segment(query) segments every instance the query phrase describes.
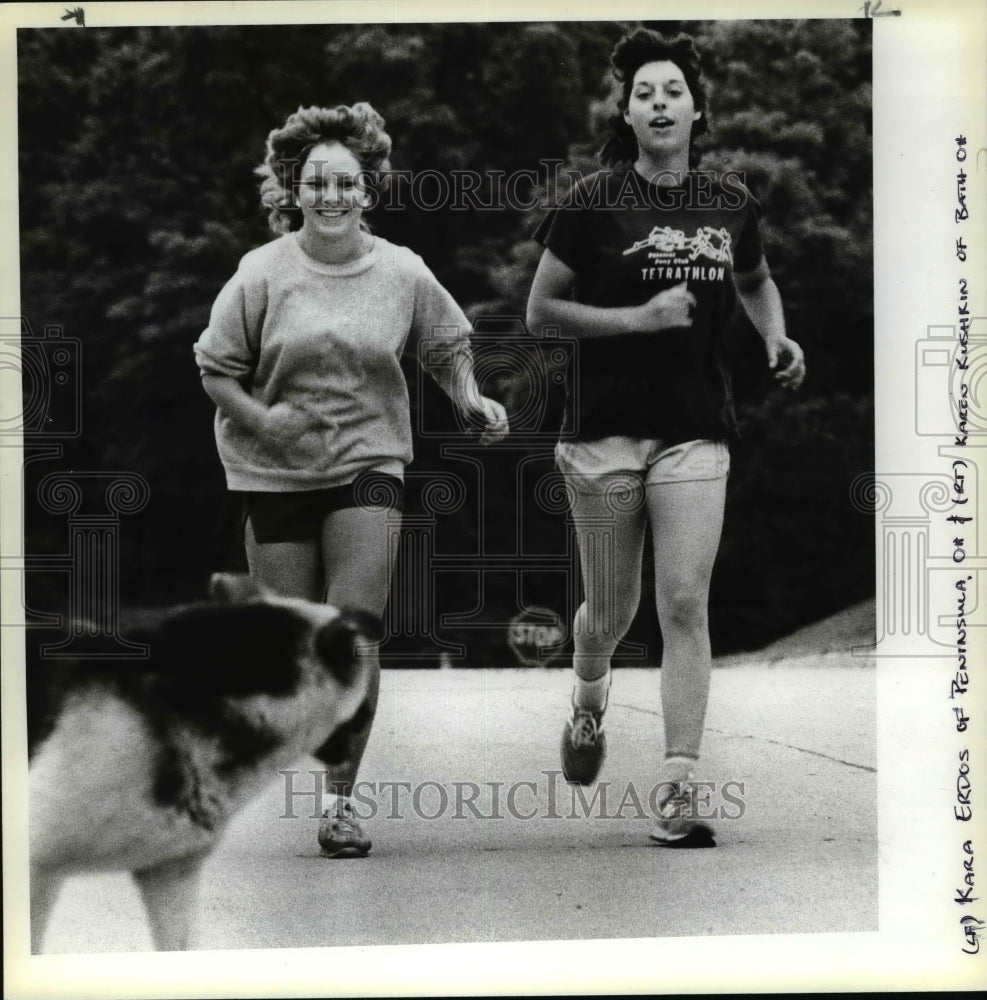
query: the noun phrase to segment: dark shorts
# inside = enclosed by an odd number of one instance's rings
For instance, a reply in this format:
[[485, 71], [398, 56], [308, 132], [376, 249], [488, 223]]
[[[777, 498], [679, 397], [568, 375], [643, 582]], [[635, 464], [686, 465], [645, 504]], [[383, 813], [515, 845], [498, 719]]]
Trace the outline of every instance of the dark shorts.
[[257, 543], [270, 543], [309, 540], [319, 538], [325, 517], [336, 511], [348, 508], [403, 509], [404, 485], [400, 479], [384, 473], [362, 473], [353, 482], [338, 487], [292, 492], [276, 492], [234, 491], [233, 495], [242, 500], [242, 526], [245, 530], [248, 517]]

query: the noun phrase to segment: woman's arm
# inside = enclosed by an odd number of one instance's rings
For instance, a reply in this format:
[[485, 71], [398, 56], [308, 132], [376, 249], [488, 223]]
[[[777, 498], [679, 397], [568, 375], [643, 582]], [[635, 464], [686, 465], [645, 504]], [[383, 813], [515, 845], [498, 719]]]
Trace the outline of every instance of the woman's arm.
[[550, 250], [545, 248], [534, 277], [527, 305], [527, 325], [532, 335], [541, 339], [546, 328], [558, 328], [566, 336], [574, 339], [611, 336], [639, 332], [653, 332], [670, 328], [691, 326], [690, 310], [696, 301], [685, 282], [659, 293], [642, 305], [622, 307], [596, 307], [572, 301], [570, 295], [575, 273]]
[[509, 432], [507, 413], [501, 403], [482, 395], [474, 375], [473, 355], [469, 339], [470, 324], [457, 303], [419, 258], [415, 310], [412, 327], [416, 335], [415, 351], [419, 362], [451, 399], [454, 406], [469, 420], [484, 425], [479, 443], [489, 444], [504, 438]]
[[232, 377], [214, 374], [202, 374], [203, 388], [221, 412], [229, 419], [262, 440], [273, 443], [295, 439], [304, 432], [311, 422], [301, 410], [289, 404], [279, 403], [269, 408], [251, 397], [238, 380]]
[[786, 388], [797, 389], [805, 377], [805, 362], [801, 347], [786, 335], [782, 303], [779, 291], [769, 272], [764, 257], [753, 271], [735, 274], [736, 284], [740, 298], [752, 322], [764, 341], [770, 369], [775, 370], [775, 379]]
[[509, 432], [507, 413], [501, 403], [482, 395], [474, 375], [471, 350], [461, 351], [452, 366], [449, 378], [439, 382], [450, 397], [455, 406], [468, 418], [483, 423], [484, 428], [479, 441], [483, 444], [489, 444], [503, 439]]

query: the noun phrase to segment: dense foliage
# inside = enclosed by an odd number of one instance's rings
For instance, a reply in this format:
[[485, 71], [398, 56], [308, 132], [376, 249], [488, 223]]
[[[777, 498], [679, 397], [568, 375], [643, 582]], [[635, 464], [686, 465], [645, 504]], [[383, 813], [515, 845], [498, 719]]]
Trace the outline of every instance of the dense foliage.
[[[409, 524], [440, 509], [426, 528], [437, 567], [397, 575], [406, 620], [429, 620], [390, 642], [395, 656], [418, 654], [430, 663], [441, 643], [461, 643], [474, 664], [509, 662], [502, 626], [524, 604], [548, 605], [567, 617], [579, 591], [557, 559], [571, 548], [565, 518], [552, 489], [552, 438], [560, 401], [544, 354], [533, 348], [519, 320], [539, 249], [529, 238], [542, 213], [534, 204], [556, 187], [553, 173], [591, 169], [612, 104], [607, 53], [628, 24], [570, 23], [21, 30], [18, 37], [22, 310], [36, 334], [53, 324], [81, 343], [82, 434], [61, 440], [61, 458], [41, 455], [26, 466], [28, 552], [63, 553], [68, 545], [64, 516], [46, 513], [33, 501], [41, 478], [56, 469], [134, 472], [148, 480], [151, 502], [120, 525], [120, 589], [129, 603], [168, 603], [199, 594], [211, 570], [243, 565], [236, 514], [228, 504], [211, 434], [212, 407], [201, 390], [191, 351], [216, 294], [244, 252], [269, 238], [253, 175], [269, 131], [300, 105], [370, 102], [386, 117], [394, 143], [393, 166], [419, 181], [397, 185], [371, 218], [378, 233], [418, 251], [476, 321], [484, 387], [509, 402], [519, 432], [503, 447], [482, 453], [467, 442], [439, 390], [408, 368], [419, 435], [412, 472]], [[735, 455], [725, 535], [714, 584], [712, 615], [716, 650], [750, 648], [873, 593], [873, 525], [849, 503], [849, 483], [873, 467], [870, 62], [869, 23], [855, 21], [655, 22], [664, 31], [687, 30], [696, 38], [711, 86], [711, 114], [702, 167], [740, 169], [762, 203], [765, 250], [785, 301], [790, 332], [807, 350], [810, 378], [792, 397], [771, 388], [758, 339], [750, 328], [737, 329], [735, 356], [744, 441]], [[28, 573], [28, 601], [34, 611], [48, 611], [64, 598], [65, 574]], [[657, 656], [656, 628], [647, 589], [631, 639], [650, 640], [648, 658]], [[435, 505], [424, 487], [461, 476], [463, 495]], [[456, 179], [479, 176], [471, 201], [455, 204]], [[487, 568], [480, 552], [526, 558]]]

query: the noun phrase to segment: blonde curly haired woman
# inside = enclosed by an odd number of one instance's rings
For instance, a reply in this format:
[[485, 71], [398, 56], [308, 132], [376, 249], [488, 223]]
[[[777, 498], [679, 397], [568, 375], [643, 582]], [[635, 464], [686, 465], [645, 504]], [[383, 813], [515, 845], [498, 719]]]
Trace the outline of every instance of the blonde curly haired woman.
[[[391, 144], [383, 118], [366, 102], [349, 107], [300, 109], [269, 135], [265, 161], [259, 168], [262, 202], [277, 238], [246, 254], [213, 306], [208, 326], [194, 347], [205, 390], [217, 406], [215, 434], [229, 489], [242, 498], [245, 547], [252, 577], [274, 592], [364, 610], [380, 618], [386, 608], [394, 547], [389, 545], [403, 502], [403, 470], [412, 457], [409, 395], [399, 362], [403, 353], [415, 353], [464, 414], [484, 427], [481, 440], [489, 442], [507, 434], [506, 413], [499, 403], [481, 395], [474, 379], [467, 317], [417, 254], [372, 234], [364, 218], [386, 180]], [[379, 654], [374, 646], [366, 650], [374, 677], [362, 717], [363, 727], [344, 748], [327, 742], [316, 755], [335, 770], [325, 772], [337, 799], [318, 831], [323, 851], [331, 857], [365, 856], [372, 844], [354, 814], [350, 799], [375, 712], [379, 682]]]

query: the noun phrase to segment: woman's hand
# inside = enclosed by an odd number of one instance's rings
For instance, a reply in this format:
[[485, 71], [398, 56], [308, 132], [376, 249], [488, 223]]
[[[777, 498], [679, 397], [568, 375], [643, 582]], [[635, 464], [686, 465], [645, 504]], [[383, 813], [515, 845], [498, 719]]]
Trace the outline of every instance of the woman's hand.
[[267, 445], [280, 446], [299, 439], [312, 425], [312, 418], [303, 410], [289, 403], [281, 402], [273, 405], [265, 410], [259, 431], [259, 435]]
[[479, 439], [481, 444], [486, 445], [502, 440], [507, 436], [509, 429], [507, 414], [505, 408], [495, 400], [481, 395], [472, 401], [463, 411], [465, 416], [472, 421], [484, 423], [484, 428]]
[[251, 396], [239, 381], [227, 376], [208, 374], [203, 377], [203, 385], [207, 393], [225, 417], [255, 437], [264, 446], [274, 450], [298, 439], [308, 430], [320, 423], [320, 419], [302, 406], [281, 402], [268, 407]]
[[634, 329], [643, 332], [654, 332], [677, 327], [690, 327], [692, 323], [691, 309], [696, 305], [696, 298], [688, 289], [686, 281], [658, 293], [641, 306], [634, 307], [632, 325]]
[[659, 293], [640, 306], [594, 306], [571, 300], [576, 275], [574, 271], [553, 254], [551, 250], [545, 248], [533, 279], [526, 315], [527, 328], [535, 338], [543, 338], [560, 330], [567, 338], [586, 339], [655, 332], [676, 327], [692, 326], [691, 310], [696, 304], [695, 296], [688, 291], [686, 281]]
[[804, 354], [799, 344], [785, 336], [781, 336], [765, 340], [765, 346], [767, 351], [769, 367], [774, 371], [776, 381], [786, 388], [793, 390], [798, 388], [803, 382], [806, 371]]

